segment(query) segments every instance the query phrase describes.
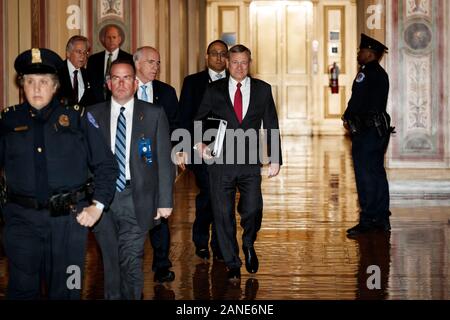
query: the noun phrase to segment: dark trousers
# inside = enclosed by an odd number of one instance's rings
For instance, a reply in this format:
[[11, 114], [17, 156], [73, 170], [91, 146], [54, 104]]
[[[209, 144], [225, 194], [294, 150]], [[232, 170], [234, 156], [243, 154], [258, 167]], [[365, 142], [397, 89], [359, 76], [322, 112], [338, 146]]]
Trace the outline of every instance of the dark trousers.
[[389, 188], [384, 163], [384, 156], [389, 140], [389, 135], [379, 136], [376, 128], [372, 127], [361, 133], [352, 137], [352, 154], [358, 197], [361, 211], [360, 214], [360, 224], [369, 226], [374, 223], [388, 223], [390, 213], [389, 208]]
[[199, 192], [196, 197], [196, 205], [195, 218], [192, 231], [192, 240], [197, 248], [208, 248], [210, 240], [211, 238], [211, 247], [214, 253], [220, 253], [220, 251], [217, 239], [213, 214], [211, 205], [210, 192], [209, 177], [206, 164], [197, 164], [188, 166], [194, 174], [196, 182]]
[[141, 299], [144, 283], [143, 262], [144, 250], [144, 246], [147, 234], [147, 230], [142, 230], [138, 224], [135, 214], [131, 188], [127, 188], [122, 192], [116, 192], [114, 199], [108, 211], [104, 213], [101, 220], [94, 230], [97, 241], [102, 251], [103, 262], [104, 266], [105, 299], [121, 299], [134, 300]]
[[239, 191], [240, 197], [237, 209], [241, 217], [241, 226], [243, 229], [242, 241], [243, 247], [252, 247], [257, 237], [257, 233], [260, 229], [262, 220], [262, 216], [263, 202], [261, 190], [261, 170], [259, 165], [211, 165], [209, 169], [211, 200], [214, 216], [218, 241], [224, 261], [228, 268], [239, 268], [242, 264], [239, 255], [239, 249], [236, 234], [235, 199], [237, 190]]
[[170, 248], [170, 232], [168, 222], [168, 220], [164, 218], [161, 218], [161, 223], [150, 230], [149, 234], [150, 236], [150, 240], [153, 250], [153, 258], [152, 269], [155, 273], [158, 269], [167, 268], [171, 268], [172, 264], [169, 258]]
[[[48, 298], [60, 300], [81, 299], [81, 287], [83, 280], [84, 263], [88, 230], [77, 223], [75, 214], [56, 217], [51, 217], [48, 210], [27, 209], [12, 203], [5, 205], [4, 212], [5, 225], [3, 243], [8, 258], [9, 278], [7, 293], [7, 299], [41, 299], [41, 285], [44, 280], [48, 293]], [[79, 212], [85, 204], [78, 206]]]

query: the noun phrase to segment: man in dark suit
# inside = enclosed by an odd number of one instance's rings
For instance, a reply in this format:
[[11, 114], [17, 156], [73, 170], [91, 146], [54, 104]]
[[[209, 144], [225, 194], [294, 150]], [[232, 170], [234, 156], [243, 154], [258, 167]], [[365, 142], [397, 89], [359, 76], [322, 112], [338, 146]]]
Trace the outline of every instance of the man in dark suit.
[[126, 61], [117, 60], [111, 64], [111, 72], [107, 84], [112, 93], [111, 101], [91, 106], [89, 110], [116, 156], [119, 167], [119, 177], [116, 184], [116, 192], [109, 211], [95, 228], [96, 237], [102, 250], [105, 281], [105, 299], [141, 299], [144, 280], [143, 267], [144, 245], [148, 232], [161, 222], [162, 218], [167, 219], [171, 214], [173, 206], [173, 197], [174, 167], [170, 158], [171, 148], [168, 122], [162, 106], [149, 104], [134, 98], [138, 83], [135, 74], [134, 65]]
[[[137, 92], [138, 99], [154, 104], [163, 106], [165, 112], [169, 122], [170, 134], [178, 127], [178, 101], [175, 89], [170, 85], [155, 79], [160, 70], [160, 54], [155, 48], [147, 46], [137, 49], [133, 57], [136, 69], [136, 74], [139, 84]], [[161, 218], [161, 224], [150, 230], [150, 239], [153, 249], [153, 260], [152, 269], [155, 273], [154, 280], [161, 283], [173, 281], [175, 277], [175, 273], [169, 270], [172, 264], [169, 258], [170, 244], [170, 232], [167, 219]]]
[[66, 59], [58, 72], [60, 83], [60, 87], [58, 93], [58, 97], [65, 100], [65, 103], [69, 105], [76, 105], [87, 106], [94, 103], [95, 100], [93, 91], [88, 80], [87, 70], [85, 68], [90, 47], [87, 37], [76, 35], [69, 39], [66, 46]]
[[106, 84], [106, 76], [109, 72], [110, 68], [112, 62], [118, 59], [132, 62], [133, 58], [132, 55], [120, 49], [120, 47], [126, 39], [123, 32], [117, 25], [111, 24], [102, 28], [100, 35], [100, 41], [106, 50], [96, 53], [89, 57], [88, 62], [87, 69], [91, 87], [95, 95], [95, 103], [107, 101], [112, 96]]
[[[207, 50], [205, 58], [207, 67], [205, 70], [188, 76], [184, 79], [180, 97], [180, 121], [182, 128], [189, 130], [193, 137], [194, 116], [197, 112], [203, 98], [207, 85], [212, 82], [227, 76], [226, 71], [226, 59], [228, 52], [227, 44], [221, 40], [215, 40], [209, 44]], [[207, 260], [210, 256], [209, 247], [210, 242], [213, 255], [218, 260], [223, 259], [217, 240], [210, 199], [208, 174], [204, 163], [195, 164], [195, 161], [191, 161], [192, 164], [187, 167], [194, 173], [199, 192], [196, 197], [196, 209], [192, 232], [192, 238], [196, 248], [196, 255], [203, 259]]]
[[[261, 226], [263, 203], [261, 189], [261, 165], [259, 139], [259, 131], [262, 125], [267, 131], [265, 135], [269, 160], [270, 163], [268, 173], [269, 178], [278, 175], [282, 161], [278, 119], [270, 85], [263, 81], [248, 77], [251, 60], [251, 51], [243, 45], [235, 45], [229, 51], [229, 57], [227, 61], [230, 77], [209, 84], [195, 119], [201, 120], [209, 116], [227, 121], [227, 132], [221, 157], [208, 166], [210, 184], [211, 200], [219, 245], [228, 269], [228, 280], [233, 281], [240, 281], [240, 268], [242, 263], [239, 257], [239, 250], [236, 235], [235, 198], [237, 189], [240, 193], [238, 211], [241, 217], [241, 225], [243, 229], [242, 241], [246, 268], [249, 273], [256, 273], [259, 266], [258, 260], [254, 247], [257, 234]], [[194, 147], [203, 158], [211, 160], [210, 150], [205, 144], [199, 142]], [[201, 130], [202, 121], [196, 121], [194, 131]]]

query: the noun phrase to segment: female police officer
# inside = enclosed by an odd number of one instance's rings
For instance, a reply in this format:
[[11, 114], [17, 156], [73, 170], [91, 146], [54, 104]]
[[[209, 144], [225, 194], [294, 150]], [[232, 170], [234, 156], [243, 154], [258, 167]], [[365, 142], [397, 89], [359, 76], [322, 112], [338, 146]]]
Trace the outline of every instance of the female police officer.
[[[109, 204], [114, 194], [117, 171], [116, 161], [103, 139], [97, 124], [90, 114], [77, 106], [63, 106], [54, 98], [59, 86], [57, 70], [62, 61], [56, 53], [47, 49], [32, 49], [22, 53], [16, 58], [15, 65], [27, 102], [2, 110], [0, 121], [0, 167], [6, 176], [7, 198], [3, 210], [5, 222], [4, 243], [9, 265], [9, 280], [7, 294], [8, 299], [35, 299], [40, 297], [41, 277], [45, 280], [49, 299], [80, 299], [87, 229], [95, 224], [102, 215], [103, 207]], [[89, 169], [93, 175], [94, 190], [91, 201], [87, 184]]]

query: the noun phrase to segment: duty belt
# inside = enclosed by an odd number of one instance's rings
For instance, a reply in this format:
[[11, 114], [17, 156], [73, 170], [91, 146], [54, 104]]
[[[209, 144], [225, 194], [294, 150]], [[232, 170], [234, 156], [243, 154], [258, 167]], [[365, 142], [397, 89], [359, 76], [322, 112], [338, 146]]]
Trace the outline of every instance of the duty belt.
[[8, 192], [8, 202], [14, 203], [19, 205], [25, 208], [32, 209], [40, 210], [45, 209], [49, 209], [52, 216], [66, 215], [70, 214], [72, 208], [76, 206], [78, 202], [89, 199], [90, 193], [87, 192], [87, 188], [84, 186], [81, 188], [73, 191], [60, 193], [51, 196], [49, 200], [44, 203], [39, 202], [36, 198], [17, 194], [12, 192]]

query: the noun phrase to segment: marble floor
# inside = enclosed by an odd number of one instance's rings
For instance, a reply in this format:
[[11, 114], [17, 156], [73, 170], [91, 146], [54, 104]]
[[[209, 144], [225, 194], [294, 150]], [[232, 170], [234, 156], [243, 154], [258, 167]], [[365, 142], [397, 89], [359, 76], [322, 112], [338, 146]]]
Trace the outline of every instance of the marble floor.
[[[285, 164], [279, 176], [273, 179], [263, 178], [264, 218], [255, 246], [260, 262], [260, 268], [257, 274], [249, 275], [243, 267], [241, 284], [230, 285], [226, 279], [226, 269], [222, 262], [214, 261], [204, 262], [194, 255], [195, 248], [191, 240], [191, 229], [194, 218], [196, 188], [192, 174], [186, 171], [177, 179], [175, 195], [175, 211], [170, 220], [172, 243], [170, 255], [177, 278], [171, 283], [162, 285], [154, 283], [151, 270], [152, 250], [147, 240], [144, 266], [145, 270], [144, 299], [190, 300], [195, 299], [269, 300], [338, 299], [431, 299], [450, 300], [450, 206], [414, 206], [398, 204], [392, 207], [392, 231], [390, 235], [375, 234], [355, 240], [347, 239], [345, 230], [355, 224], [358, 218], [357, 199], [350, 153], [350, 145], [346, 137], [288, 137], [283, 140], [283, 155]], [[83, 295], [83, 299], [101, 299], [103, 287], [101, 259], [98, 248], [91, 234], [89, 241]], [[4, 297], [7, 280], [6, 256], [0, 247], [0, 299]], [[238, 237], [240, 243], [240, 227]]]

